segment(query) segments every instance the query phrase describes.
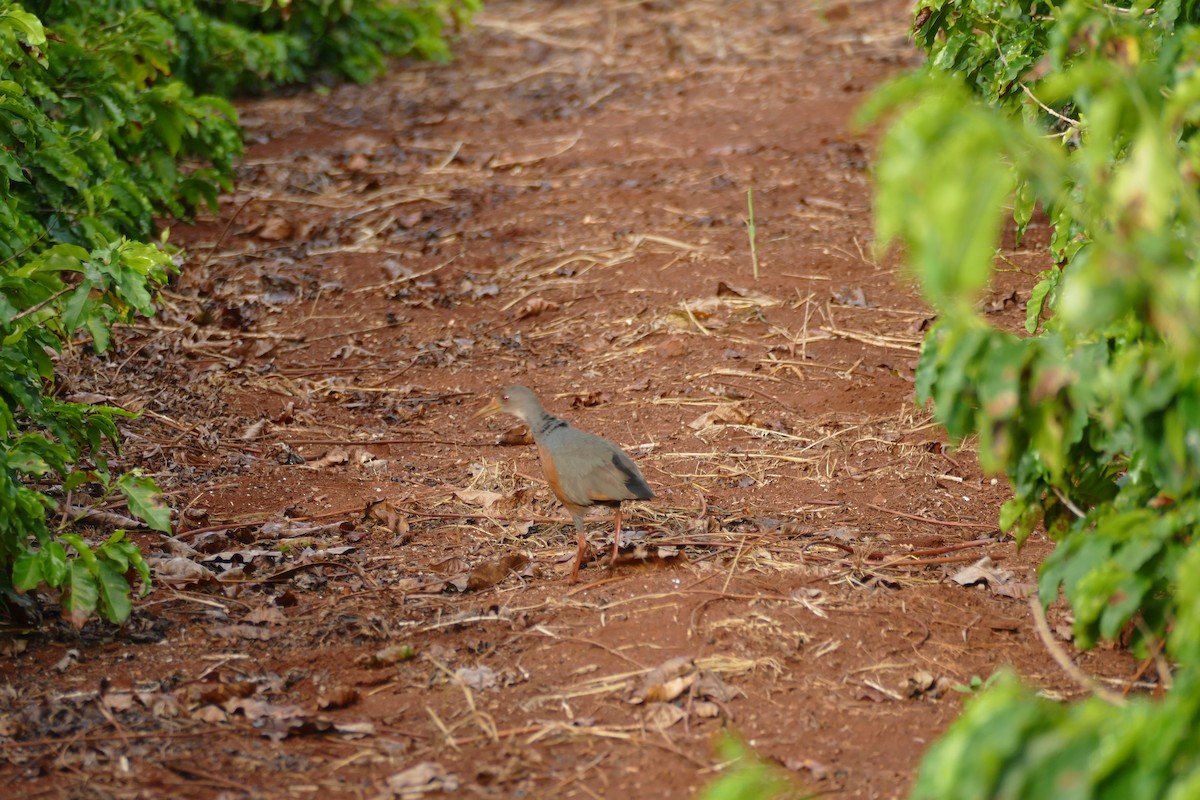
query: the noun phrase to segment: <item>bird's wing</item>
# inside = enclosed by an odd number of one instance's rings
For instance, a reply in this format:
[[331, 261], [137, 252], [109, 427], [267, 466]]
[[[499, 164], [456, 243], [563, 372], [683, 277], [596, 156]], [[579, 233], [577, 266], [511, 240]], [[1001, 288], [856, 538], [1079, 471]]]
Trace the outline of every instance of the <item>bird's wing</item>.
[[653, 495], [640, 472], [630, 458], [614, 444], [600, 437], [573, 429], [566, 429], [556, 441], [549, 442], [547, 448], [553, 456], [560, 485], [568, 501], [581, 505], [636, 499], [647, 499]]

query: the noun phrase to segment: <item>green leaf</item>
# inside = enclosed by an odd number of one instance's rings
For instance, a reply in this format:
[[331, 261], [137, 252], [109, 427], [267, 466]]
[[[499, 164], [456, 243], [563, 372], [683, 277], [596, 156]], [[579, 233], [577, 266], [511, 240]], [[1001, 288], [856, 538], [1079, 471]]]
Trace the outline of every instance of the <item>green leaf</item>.
[[36, 46], [44, 45], [46, 41], [43, 27], [39, 19], [34, 15], [20, 9], [11, 7], [4, 10], [0, 17], [0, 23], [21, 33], [28, 44]]
[[95, 611], [99, 600], [99, 579], [79, 560], [71, 560], [69, 565], [62, 605], [68, 621], [76, 628], [80, 628]]
[[14, 587], [19, 591], [30, 591], [43, 582], [44, 578], [42, 570], [42, 561], [40, 552], [29, 550], [24, 550], [17, 557], [13, 564], [12, 577]]
[[71, 294], [63, 310], [63, 323], [68, 334], [74, 334], [88, 310], [90, 297], [93, 287], [92, 282], [84, 280]]
[[92, 336], [94, 350], [99, 353], [104, 353], [109, 349], [110, 343], [110, 330], [106, 321], [101, 317], [93, 315], [86, 318], [85, 324], [87, 329]]
[[119, 623], [127, 619], [133, 609], [130, 599], [130, 587], [121, 570], [108, 559], [99, 559], [98, 564], [98, 587], [102, 610], [106, 619], [114, 623]]
[[61, 543], [57, 541], [50, 541], [44, 545], [40, 554], [42, 577], [50, 587], [60, 587], [67, 578], [69, 567], [69, 563], [66, 552]]
[[118, 487], [128, 500], [130, 511], [137, 517], [145, 521], [153, 530], [170, 533], [170, 509], [154, 481], [136, 470], [121, 476], [118, 480]]
[[1047, 296], [1051, 288], [1051, 282], [1046, 278], [1037, 283], [1031, 291], [1030, 297], [1027, 303], [1025, 329], [1030, 334], [1036, 333], [1043, 313]]
[[731, 763], [724, 773], [699, 794], [699, 800], [771, 800], [782, 797], [794, 788], [778, 767], [760, 758], [743, 743], [731, 734], [725, 733], [718, 744], [722, 759]]

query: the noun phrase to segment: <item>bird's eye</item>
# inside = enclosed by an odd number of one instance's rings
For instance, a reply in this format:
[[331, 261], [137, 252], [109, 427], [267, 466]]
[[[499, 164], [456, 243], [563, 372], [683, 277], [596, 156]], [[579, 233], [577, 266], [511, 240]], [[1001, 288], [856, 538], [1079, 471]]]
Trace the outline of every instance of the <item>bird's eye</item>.
[[506, 401], [510, 399], [510, 396], [506, 394], [504, 395], [502, 395], [502, 400], [504, 400]]

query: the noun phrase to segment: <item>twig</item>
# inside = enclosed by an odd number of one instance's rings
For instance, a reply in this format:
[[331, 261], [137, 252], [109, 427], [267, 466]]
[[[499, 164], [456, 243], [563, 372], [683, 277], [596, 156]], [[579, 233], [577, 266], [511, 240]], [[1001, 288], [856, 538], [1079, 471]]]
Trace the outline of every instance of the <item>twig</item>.
[[685, 313], [690, 320], [704, 336], [712, 336], [711, 332], [702, 324], [699, 321], [693, 312], [689, 304], [685, 301], [681, 304]]
[[825, 332], [836, 337], [848, 339], [872, 346], [894, 349], [916, 353], [920, 352], [919, 340], [872, 334], [867, 332], [839, 329], [831, 325], [820, 328]]
[[759, 265], [757, 253], [756, 232], [756, 228], [754, 210], [752, 198], [752, 187], [748, 187], [747, 192], [748, 217], [747, 224], [752, 265], [753, 277], [756, 283], [759, 281]]
[[530, 630], [546, 636], [552, 639], [589, 645], [605, 651], [614, 657], [622, 660], [642, 670], [648, 670], [649, 668], [635, 660], [604, 644], [584, 637], [560, 635], [542, 625], [537, 625]]
[[[1154, 634], [1145, 623], [1143, 619], [1139, 617], [1135, 621], [1139, 631], [1151, 642], [1151, 652], [1146, 663], [1154, 663], [1159, 674], [1159, 687], [1168, 691], [1173, 687], [1173, 679], [1169, 665], [1163, 655], [1165, 640]], [[1135, 681], [1141, 677], [1142, 671], [1133, 680]], [[1123, 694], [1128, 694], [1128, 686]]]
[[738, 562], [743, 552], [747, 537], [743, 535], [739, 543], [737, 552], [731, 562], [730, 567], [721, 591], [726, 592], [734, 574]]
[[19, 313], [12, 318], [11, 322], [16, 322], [40, 310], [53, 301], [76, 288], [73, 284], [51, 295], [35, 305]]
[[19, 741], [0, 742], [0, 750], [19, 749], [47, 746], [71, 745], [79, 742], [108, 741], [115, 739], [132, 739], [159, 738], [164, 739], [183, 738], [212, 735], [212, 730], [207, 728], [203, 730], [184, 732], [117, 732], [111, 731], [99, 734]]
[[459, 442], [444, 440], [420, 439], [384, 439], [366, 440], [344, 439], [301, 439], [297, 440], [287, 440], [283, 442], [290, 446], [359, 446], [388, 445], [431, 444], [461, 447], [491, 447], [496, 445], [490, 442], [479, 443]]
[[996, 530], [998, 526], [994, 525], [976, 523], [954, 522], [916, 515], [898, 511], [869, 503], [866, 506], [875, 510], [918, 521], [949, 527], [956, 527], [986, 530]]
[[[433, 709], [426, 705], [425, 710], [431, 718], [434, 724], [442, 734], [445, 742], [452, 747], [456, 751], [460, 750], [459, 744], [448, 727], [442, 721]], [[499, 736], [499, 732], [493, 732], [493, 736], [472, 737], [480, 740], [493, 741]]]
[[203, 270], [212, 258], [218, 248], [224, 240], [234, 222], [243, 210], [244, 210], [255, 197], [249, 197], [242, 203], [241, 203], [230, 217], [217, 239], [209, 249], [204, 259], [199, 265], [199, 269]]
[[23, 256], [32, 249], [37, 242], [46, 237], [49, 233], [49, 229], [45, 229], [30, 241], [20, 250], [14, 253], [0, 262], [1, 267]]
[[1029, 604], [1033, 617], [1035, 628], [1043, 644], [1054, 660], [1073, 681], [1111, 705], [1118, 707], [1124, 706], [1126, 702], [1124, 697], [1109, 690], [1101, 685], [1076, 665], [1061, 646], [1054, 639], [1038, 596], [1036, 592], [1029, 597]]
[[[1051, 108], [1038, 98], [1022, 80], [1017, 78], [1016, 82], [1027, 96], [1044, 111], [1063, 122], [1067, 123], [1071, 128], [1077, 130], [1082, 127], [1082, 122], [1064, 115]], [[1010, 65], [995, 35], [993, 33], [992, 38], [999, 58], [1006, 68]], [[1125, 12], [1129, 13], [1126, 8]]]
[[361, 287], [352, 291], [351, 294], [357, 294], [386, 289], [428, 276], [448, 266], [458, 259], [461, 254], [457, 254], [448, 260], [436, 266], [426, 270], [403, 276], [381, 283]]
[[450, 152], [444, 158], [442, 162], [427, 170], [427, 174], [434, 174], [439, 173], [448, 167], [455, 159], [463, 146], [464, 142], [460, 140], [455, 142]]
[[564, 154], [573, 148], [581, 140], [583, 130], [579, 130], [568, 142], [552, 152], [542, 155], [523, 158], [514, 158], [506, 160], [493, 160], [487, 165], [490, 169], [497, 170], [509, 169], [514, 167], [532, 165]]
[[1086, 515], [1059, 487], [1055, 486], [1052, 488], [1057, 498], [1078, 518], [1083, 519]]

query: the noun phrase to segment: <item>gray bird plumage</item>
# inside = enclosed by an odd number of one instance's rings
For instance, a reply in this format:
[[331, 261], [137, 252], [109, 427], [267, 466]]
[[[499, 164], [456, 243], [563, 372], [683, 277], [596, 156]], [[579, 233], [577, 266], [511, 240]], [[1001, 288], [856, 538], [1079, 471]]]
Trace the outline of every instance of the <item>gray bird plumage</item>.
[[571, 515], [578, 533], [580, 548], [572, 578], [577, 574], [585, 548], [583, 518], [587, 508], [595, 504], [614, 508], [615, 537], [613, 555], [615, 561], [620, 539], [620, 503], [625, 500], [644, 500], [653, 498], [654, 494], [639, 469], [625, 452], [609, 440], [574, 428], [566, 421], [547, 412], [533, 392], [524, 386], [511, 386], [502, 392], [498, 401], [481, 411], [482, 416], [501, 412], [513, 415], [527, 424], [537, 445], [542, 466], [551, 489]]

